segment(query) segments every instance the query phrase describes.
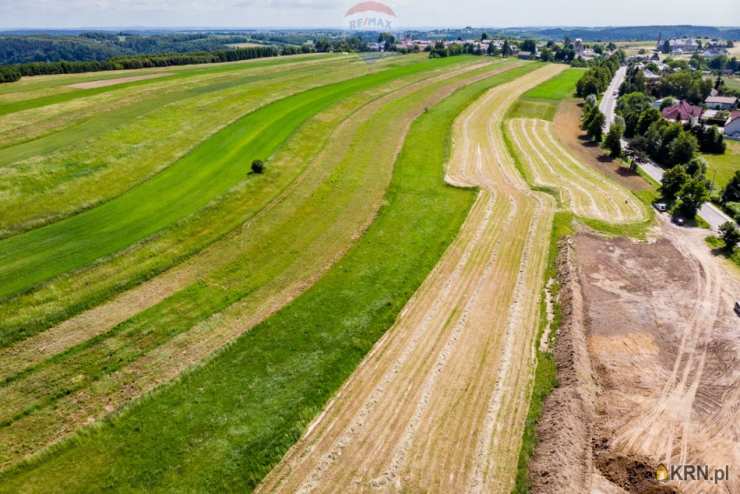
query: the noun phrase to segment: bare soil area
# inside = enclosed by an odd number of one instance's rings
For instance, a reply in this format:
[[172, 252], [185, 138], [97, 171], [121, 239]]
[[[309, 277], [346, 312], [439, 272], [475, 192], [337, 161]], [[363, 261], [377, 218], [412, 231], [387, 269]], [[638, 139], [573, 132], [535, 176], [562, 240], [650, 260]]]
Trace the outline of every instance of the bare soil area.
[[[538, 432], [540, 440], [530, 473], [534, 492], [727, 493], [740, 491], [740, 369], [740, 321], [731, 308], [740, 297], [740, 280], [702, 245], [703, 231], [682, 229], [663, 222], [658, 239], [644, 244], [624, 238], [606, 238], [588, 233], [576, 234], [561, 261], [560, 270], [564, 318], [556, 351], [560, 387], [548, 398]], [[708, 465], [711, 470], [729, 465], [730, 479], [716, 483], [700, 480], [672, 480], [661, 484], [655, 480], [655, 468], [659, 465]]]
[[580, 121], [581, 109], [576, 99], [569, 99], [561, 102], [555, 115], [554, 124], [555, 133], [558, 140], [583, 163], [618, 181], [622, 185], [632, 190], [643, 190], [649, 188], [649, 184], [636, 173], [632, 172], [627, 168], [620, 165], [620, 161], [611, 159], [597, 144], [590, 142], [580, 128]]

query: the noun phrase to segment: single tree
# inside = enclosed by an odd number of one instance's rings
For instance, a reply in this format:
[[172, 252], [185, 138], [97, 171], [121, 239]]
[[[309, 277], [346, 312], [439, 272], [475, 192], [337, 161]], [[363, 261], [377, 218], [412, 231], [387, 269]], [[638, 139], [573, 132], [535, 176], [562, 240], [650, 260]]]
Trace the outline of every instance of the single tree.
[[681, 164], [688, 163], [694, 156], [698, 147], [696, 138], [682, 130], [671, 143], [669, 149], [669, 159], [671, 164]]
[[505, 57], [511, 56], [513, 54], [513, 50], [508, 40], [505, 40], [503, 45], [502, 48], [502, 55]]
[[263, 161], [259, 159], [255, 159], [251, 164], [251, 172], [255, 174], [262, 174], [264, 171], [265, 166]]
[[728, 253], [732, 253], [740, 241], [740, 230], [732, 221], [727, 221], [720, 226], [719, 230], [720, 234], [720, 238], [724, 241], [725, 249]]
[[687, 181], [689, 180], [689, 176], [684, 166], [675, 166], [664, 173], [659, 190], [663, 198], [669, 201], [674, 200]]
[[591, 113], [591, 115], [586, 124], [586, 130], [588, 137], [597, 142], [601, 141], [603, 133], [603, 129], [605, 122], [605, 117], [598, 108], [594, 108]]
[[724, 189], [721, 200], [724, 205], [730, 202], [740, 202], [740, 170], [735, 172], [733, 177]]
[[703, 176], [691, 178], [685, 183], [679, 192], [680, 200], [678, 206], [678, 211], [687, 218], [694, 218], [697, 212], [704, 202], [708, 200], [710, 196], [707, 181]]
[[622, 148], [621, 141], [624, 131], [624, 127], [623, 123], [619, 121], [615, 121], [609, 129], [605, 138], [604, 145], [609, 151], [612, 158], [616, 159], [622, 156]]

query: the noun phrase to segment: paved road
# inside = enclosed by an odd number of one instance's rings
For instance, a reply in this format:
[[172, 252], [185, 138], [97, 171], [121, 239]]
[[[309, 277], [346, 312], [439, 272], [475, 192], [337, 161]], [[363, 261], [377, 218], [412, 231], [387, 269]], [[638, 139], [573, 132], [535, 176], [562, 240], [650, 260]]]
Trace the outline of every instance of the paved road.
[[605, 129], [607, 132], [615, 118], [615, 112], [618, 96], [618, 90], [625, 78], [627, 68], [623, 66], [618, 69], [603, 96], [599, 105], [599, 109], [605, 116]]
[[[615, 74], [606, 91], [600, 103], [599, 107], [601, 111], [605, 116], [605, 127], [607, 131], [614, 120], [616, 107], [618, 96], [615, 94], [622, 83], [626, 75], [626, 67], [620, 67]], [[716, 206], [710, 203], [706, 203], [699, 209], [699, 215], [710, 225], [711, 229], [717, 231], [720, 225], [733, 220]], [[651, 162], [640, 163], [640, 167], [650, 176], [656, 181], [661, 182], [664, 171], [661, 167]], [[626, 148], [627, 142], [622, 139], [622, 146]]]
[[[706, 222], [710, 224], [711, 229], [717, 231], [720, 225], [728, 221], [732, 221], [733, 220], [717, 207], [713, 204], [709, 203], [704, 203], [700, 209], [699, 214]], [[659, 182], [661, 181], [664, 173], [663, 169], [657, 165], [651, 162], [640, 163], [640, 167], [651, 177], [655, 180]]]

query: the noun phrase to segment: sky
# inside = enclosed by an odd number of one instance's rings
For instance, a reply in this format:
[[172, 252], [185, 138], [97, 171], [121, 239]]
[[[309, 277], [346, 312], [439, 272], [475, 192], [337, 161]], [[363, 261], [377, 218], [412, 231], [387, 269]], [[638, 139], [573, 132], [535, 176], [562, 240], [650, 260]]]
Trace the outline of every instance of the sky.
[[[359, 0], [33, 0], [0, 0], [0, 28], [154, 27], [346, 27], [344, 13]], [[714, 0], [707, 2], [691, 0], [424, 0], [389, 0], [385, 2], [398, 14], [392, 27], [467, 26], [503, 27], [524, 26], [621, 26], [628, 25], [683, 24], [721, 26], [740, 26], [740, 0]]]

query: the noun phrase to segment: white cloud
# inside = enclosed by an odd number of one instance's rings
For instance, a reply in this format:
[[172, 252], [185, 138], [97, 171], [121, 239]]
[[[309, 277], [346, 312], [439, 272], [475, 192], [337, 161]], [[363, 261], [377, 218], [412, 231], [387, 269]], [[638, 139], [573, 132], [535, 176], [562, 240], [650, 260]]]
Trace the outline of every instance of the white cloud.
[[[148, 26], [258, 27], [263, 26], [339, 26], [346, 9], [355, 2], [350, 0], [28, 0], [0, 0], [0, 28], [25, 27]], [[620, 0], [520, 0], [459, 0], [453, 3], [448, 0], [391, 0], [387, 2], [399, 15], [397, 26], [455, 26], [610, 25], [631, 25], [664, 24], [740, 25], [740, 3], [736, 0], [714, 0], [709, 4], [698, 3], [694, 0]]]

